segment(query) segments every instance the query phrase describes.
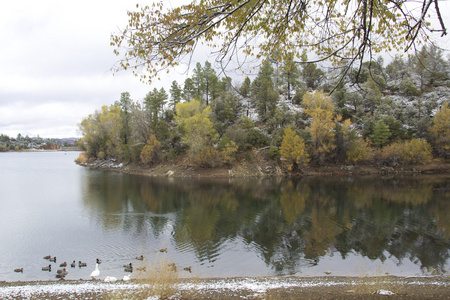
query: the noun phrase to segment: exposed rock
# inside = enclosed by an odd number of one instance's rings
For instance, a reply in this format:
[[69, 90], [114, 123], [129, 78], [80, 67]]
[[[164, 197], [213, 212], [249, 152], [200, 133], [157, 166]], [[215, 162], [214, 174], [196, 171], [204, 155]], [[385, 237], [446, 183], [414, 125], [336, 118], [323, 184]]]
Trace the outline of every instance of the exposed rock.
[[383, 166], [381, 169], [381, 173], [384, 175], [390, 174], [394, 174], [395, 172], [394, 168], [390, 167]]

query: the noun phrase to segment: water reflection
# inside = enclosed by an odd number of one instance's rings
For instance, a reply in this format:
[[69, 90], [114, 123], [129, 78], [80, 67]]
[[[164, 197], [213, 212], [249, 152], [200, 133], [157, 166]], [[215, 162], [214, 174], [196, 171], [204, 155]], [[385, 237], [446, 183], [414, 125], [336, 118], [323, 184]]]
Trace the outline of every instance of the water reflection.
[[383, 262], [388, 259], [394, 261], [400, 269], [403, 261], [410, 261], [420, 267], [424, 273], [432, 270], [444, 273], [449, 256], [450, 240], [450, 193], [447, 184], [449, 176], [434, 177], [430, 176], [383, 178], [313, 178], [291, 179], [218, 179], [214, 180], [159, 178], [128, 176], [116, 173], [92, 171], [87, 177], [83, 177], [83, 203], [92, 218], [98, 221], [105, 230], [121, 230], [143, 239], [150, 233], [157, 237], [170, 230], [171, 243], [178, 252], [192, 251], [200, 262], [213, 263], [220, 257], [232, 253], [230, 246], [235, 241], [242, 241], [246, 249], [259, 257], [278, 274], [294, 274], [305, 267], [317, 265], [322, 259], [339, 254], [343, 261], [352, 254]]

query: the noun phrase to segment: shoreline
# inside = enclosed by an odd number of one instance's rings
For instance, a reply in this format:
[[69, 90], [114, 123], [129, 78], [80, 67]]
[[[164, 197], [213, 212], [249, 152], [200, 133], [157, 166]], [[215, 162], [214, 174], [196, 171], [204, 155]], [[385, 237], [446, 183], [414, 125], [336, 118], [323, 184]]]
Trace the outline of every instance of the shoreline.
[[174, 163], [162, 163], [151, 166], [147, 166], [136, 164], [130, 164], [126, 165], [112, 160], [91, 160], [84, 162], [76, 162], [78, 165], [94, 169], [111, 170], [119, 171], [127, 174], [160, 177], [173, 177], [177, 178], [181, 177], [194, 178], [227, 178], [260, 177], [295, 177], [318, 176], [353, 176], [376, 175], [384, 176], [403, 175], [416, 175], [433, 174], [437, 175], [450, 174], [450, 162], [435, 160], [427, 164], [409, 165], [405, 165], [394, 167], [375, 165], [326, 165], [318, 167], [310, 166], [303, 168], [298, 172], [288, 172], [282, 169], [279, 164], [273, 161], [261, 160], [257, 162], [236, 161], [232, 164], [222, 167], [208, 168], [192, 166], [181, 160]]
[[[406, 299], [431, 299], [437, 297], [441, 299], [450, 299], [450, 277], [436, 276], [399, 277], [393, 276], [367, 277], [335, 277], [331, 276], [311, 277], [273, 277], [204, 278], [182, 279], [170, 284], [168, 298], [177, 299], [365, 299], [369, 298], [378, 299], [387, 295], [393, 295], [397, 298]], [[158, 284], [147, 281], [139, 283], [134, 280], [129, 282], [106, 283], [102, 281], [84, 280], [67, 281], [62, 280], [58, 281], [4, 282], [0, 282], [0, 299], [29, 299], [35, 297], [49, 299], [85, 298], [94, 299], [112, 299], [118, 296], [146, 294], [142, 299], [159, 299], [161, 295], [153, 288]], [[152, 290], [155, 295], [150, 298]]]

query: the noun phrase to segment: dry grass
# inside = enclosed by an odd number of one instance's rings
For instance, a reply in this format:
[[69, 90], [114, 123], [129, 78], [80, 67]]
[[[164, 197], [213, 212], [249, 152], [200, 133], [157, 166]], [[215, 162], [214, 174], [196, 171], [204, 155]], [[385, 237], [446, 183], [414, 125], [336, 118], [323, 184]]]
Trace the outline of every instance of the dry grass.
[[167, 260], [166, 255], [158, 255], [154, 261], [149, 261], [146, 257], [141, 263], [133, 262], [133, 268], [132, 279], [141, 285], [140, 289], [130, 291], [117, 291], [110, 294], [108, 298], [111, 299], [167, 299], [174, 295], [177, 291], [177, 287], [179, 282], [179, 270], [174, 270], [171, 266], [171, 262]]
[[83, 152], [81, 152], [78, 157], [76, 160], [75, 158], [75, 162], [79, 164], [83, 164], [87, 162], [88, 162], [88, 158], [87, 158], [85, 153]]
[[396, 278], [392, 276], [390, 276], [388, 272], [384, 270], [383, 266], [378, 266], [375, 270], [371, 271], [363, 267], [359, 269], [359, 279], [355, 283], [354, 289], [353, 289], [356, 294], [371, 294], [375, 293], [380, 290], [385, 290], [393, 292], [397, 294], [401, 292], [403, 288], [403, 284], [400, 284]]

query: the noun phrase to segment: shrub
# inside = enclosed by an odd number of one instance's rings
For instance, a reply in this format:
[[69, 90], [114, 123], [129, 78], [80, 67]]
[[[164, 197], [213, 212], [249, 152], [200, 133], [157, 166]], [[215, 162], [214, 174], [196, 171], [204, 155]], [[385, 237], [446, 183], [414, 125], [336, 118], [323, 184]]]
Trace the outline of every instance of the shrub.
[[256, 128], [251, 128], [250, 130], [249, 128], [247, 139], [250, 144], [255, 147], [260, 147], [266, 145], [267, 145], [267, 138], [265, 134], [260, 130]]
[[274, 145], [271, 145], [269, 148], [268, 154], [271, 159], [275, 160], [279, 158], [280, 156], [280, 152], [278, 147]]
[[348, 163], [352, 163], [355, 164], [365, 160], [369, 159], [370, 155], [370, 147], [366, 141], [361, 138], [356, 139], [350, 142], [349, 148], [346, 154]]
[[381, 161], [390, 165], [409, 164], [426, 163], [432, 160], [432, 152], [431, 147], [426, 141], [417, 139], [412, 139], [412, 140], [394, 143], [388, 146], [384, 147], [381, 151], [380, 156]]
[[75, 161], [75, 162], [79, 164], [83, 164], [87, 162], [88, 160], [88, 159], [85, 152], [81, 152], [78, 157]]
[[424, 140], [416, 139], [411, 139], [413, 140], [405, 141], [404, 144], [403, 151], [401, 155], [403, 161], [410, 163], [424, 163], [428, 162], [432, 160], [432, 150], [430, 144]]
[[98, 160], [99, 159], [103, 159], [102, 160], [106, 158], [106, 156], [105, 152], [101, 151], [99, 151], [97, 155]]
[[142, 148], [140, 159], [141, 157], [141, 162], [145, 164], [150, 164], [155, 163], [158, 157], [158, 154], [161, 148], [161, 143], [157, 140], [155, 135], [153, 134], [152, 134], [147, 142], [147, 144]]
[[245, 149], [247, 142], [248, 137], [247, 130], [242, 126], [238, 124], [233, 124], [226, 129], [225, 134], [230, 140], [234, 141], [239, 148], [241, 150]]
[[235, 158], [235, 153], [237, 152], [238, 148], [238, 146], [232, 141], [228, 140], [228, 142], [221, 148], [220, 155], [223, 164], [224, 163], [228, 163], [232, 162]]
[[404, 78], [400, 84], [400, 92], [405, 95], [408, 96], [419, 96], [421, 93], [419, 89], [415, 86], [413, 81], [409, 78]]

